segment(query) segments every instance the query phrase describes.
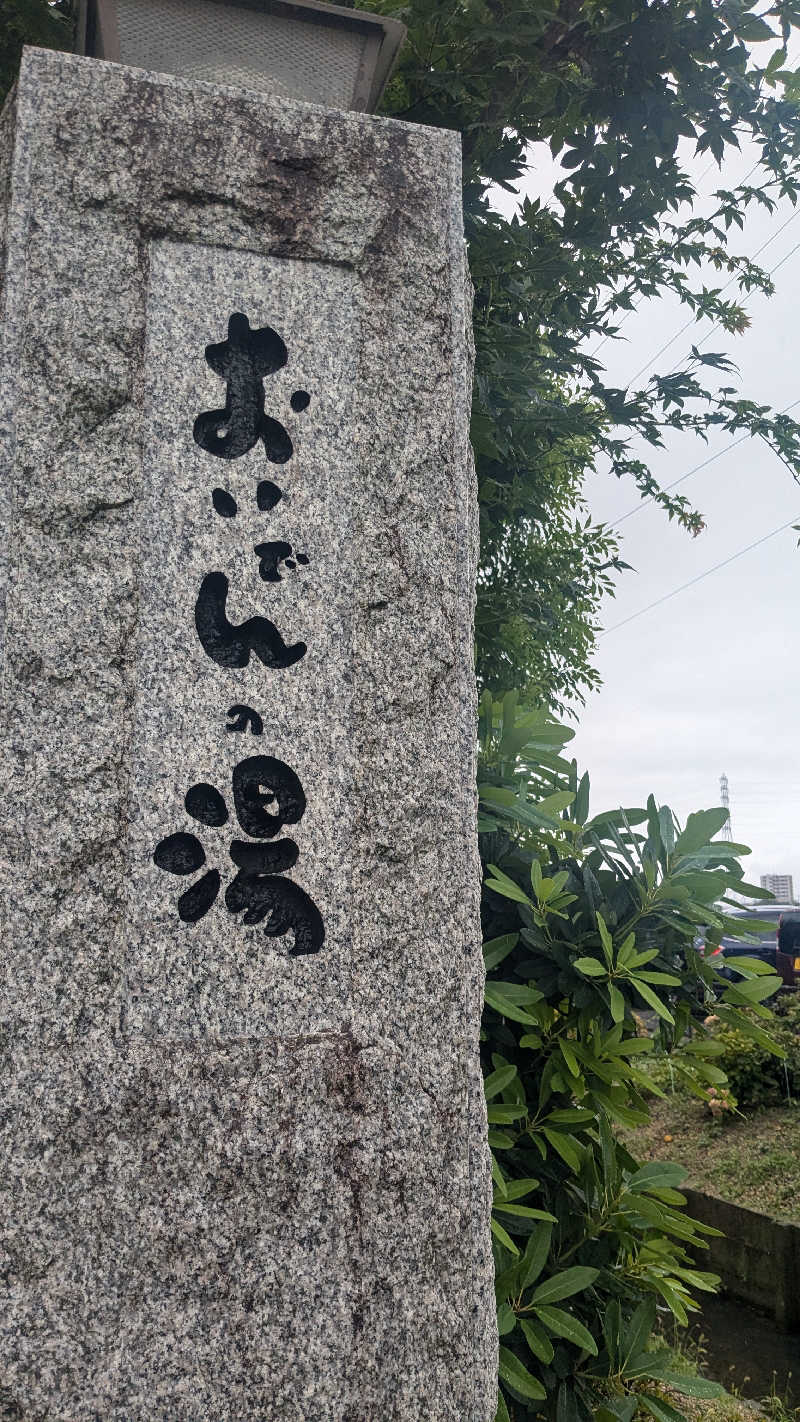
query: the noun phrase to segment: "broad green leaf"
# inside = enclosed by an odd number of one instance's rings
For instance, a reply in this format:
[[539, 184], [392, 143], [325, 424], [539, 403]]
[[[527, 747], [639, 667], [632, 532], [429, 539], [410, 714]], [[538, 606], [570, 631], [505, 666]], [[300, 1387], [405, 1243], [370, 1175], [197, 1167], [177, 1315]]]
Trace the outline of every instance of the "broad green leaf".
[[541, 1000], [542, 994], [535, 990], [512, 984], [493, 982], [487, 982], [484, 991], [485, 1002], [503, 1016], [527, 1025], [538, 1026], [537, 1020], [524, 1010], [523, 1004], [531, 1004]]
[[499, 1352], [499, 1358], [498, 1369], [501, 1380], [507, 1383], [523, 1396], [535, 1400], [544, 1400], [546, 1396], [545, 1389], [539, 1381], [534, 1378], [518, 1358], [506, 1347], [501, 1345]]
[[613, 983], [609, 983], [609, 989], [610, 1009], [613, 1021], [618, 1024], [623, 1022], [625, 1014], [625, 1002], [621, 992]]
[[519, 1255], [520, 1251], [506, 1231], [493, 1216], [491, 1219], [491, 1228], [492, 1232], [501, 1244], [510, 1252], [515, 1255]]
[[637, 1394], [640, 1406], [658, 1422], [688, 1422], [683, 1413], [666, 1402], [663, 1398], [642, 1392]]
[[561, 1157], [572, 1171], [576, 1172], [580, 1169], [581, 1153], [571, 1137], [551, 1129], [544, 1127], [542, 1133], [553, 1148]]
[[532, 907], [531, 900], [517, 884], [494, 865], [489, 865], [486, 881], [486, 887], [512, 900]]
[[751, 978], [743, 980], [731, 985], [724, 994], [726, 1002], [739, 1003], [749, 1005], [762, 1002], [774, 994], [781, 987], [782, 979], [776, 975], [770, 975], [757, 978]]
[[552, 817], [572, 804], [575, 797], [574, 793], [570, 791], [563, 791], [555, 793], [536, 803], [534, 807], [538, 813], [544, 816]]
[[530, 1286], [539, 1276], [549, 1254], [552, 1235], [552, 1226], [544, 1222], [530, 1235], [520, 1267], [520, 1287], [524, 1289]]
[[626, 1183], [626, 1188], [633, 1192], [645, 1191], [663, 1187], [673, 1188], [680, 1185], [686, 1179], [687, 1171], [683, 1166], [672, 1162], [662, 1161], [652, 1161], [642, 1166]]
[[497, 1409], [495, 1415], [494, 1422], [511, 1422], [510, 1415], [504, 1397], [498, 1388]]
[[547, 1335], [531, 1319], [520, 1319], [520, 1325], [523, 1333], [533, 1354], [544, 1364], [548, 1364], [552, 1361], [554, 1354], [553, 1346]]
[[533, 1304], [540, 1304], [558, 1302], [586, 1289], [594, 1283], [599, 1273], [598, 1269], [581, 1266], [574, 1266], [549, 1278], [539, 1285], [533, 1296]]
[[534, 1178], [522, 1178], [515, 1180], [510, 1180], [506, 1182], [506, 1193], [505, 1197], [510, 1201], [517, 1200], [532, 1192], [539, 1186], [539, 1180]]
[[484, 1093], [487, 1101], [491, 1099], [505, 1089], [517, 1074], [517, 1068], [512, 1063], [493, 1072], [484, 1079]]
[[572, 967], [588, 977], [608, 977], [608, 969], [596, 959], [588, 957], [583, 957], [573, 961]]
[[675, 855], [685, 857], [706, 846], [728, 821], [728, 811], [720, 807], [694, 813], [688, 816], [684, 830], [678, 837], [675, 846]]
[[504, 1336], [512, 1332], [516, 1326], [516, 1316], [509, 1304], [505, 1303], [497, 1310], [497, 1320], [498, 1332], [500, 1336]]
[[647, 985], [636, 978], [631, 978], [631, 984], [639, 994], [653, 1009], [662, 1019], [674, 1025], [674, 1017], [667, 1007]]
[[514, 1137], [503, 1132], [490, 1130], [488, 1133], [488, 1143], [492, 1150], [509, 1150], [513, 1148], [516, 1143]]
[[585, 1326], [566, 1311], [547, 1305], [536, 1305], [535, 1310], [536, 1315], [552, 1335], [564, 1338], [595, 1356], [598, 1354], [597, 1344]]
[[705, 1399], [717, 1398], [724, 1396], [724, 1388], [719, 1384], [707, 1378], [681, 1374], [665, 1370], [659, 1371], [651, 1375], [658, 1380], [665, 1382], [677, 1391], [687, 1396]]
[[487, 1118], [490, 1125], [507, 1125], [527, 1115], [527, 1104], [500, 1104], [487, 1106]]
[[519, 940], [519, 933], [512, 933], [498, 937], [483, 944], [483, 953], [485, 969], [487, 973], [491, 971], [511, 953]]

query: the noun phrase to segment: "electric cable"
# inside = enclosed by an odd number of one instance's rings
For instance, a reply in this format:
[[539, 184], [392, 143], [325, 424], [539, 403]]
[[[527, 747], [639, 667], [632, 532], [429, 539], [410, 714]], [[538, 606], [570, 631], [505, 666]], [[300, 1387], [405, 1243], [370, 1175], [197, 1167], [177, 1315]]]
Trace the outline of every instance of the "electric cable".
[[626, 618], [599, 633], [600, 638], [619, 629], [705, 579], [713, 573], [728, 565], [764, 543], [800, 520], [800, 512], [792, 518], [767, 534], [683, 584], [632, 614]]
[[[647, 360], [627, 382], [628, 387], [654, 364], [663, 353], [690, 328], [696, 324], [697, 318], [693, 316]], [[790, 215], [774, 235], [770, 238], [752, 255], [755, 258], [800, 215], [800, 207], [797, 207]], [[770, 277], [798, 250], [799, 243], [766, 274]], [[718, 318], [703, 338], [696, 343], [697, 349], [706, 342], [721, 323]], [[736, 279], [736, 273], [719, 289], [719, 294], [726, 290]], [[744, 308], [754, 293], [750, 292], [741, 303]]]
[[[664, 492], [671, 490], [733, 449], [755, 437], [754, 432], [748, 432], [725, 446], [670, 483], [662, 486]], [[610, 522], [608, 527], [613, 528], [640, 512], [649, 504], [655, 502], [653, 496], [648, 496], [618, 518]], [[800, 403], [800, 397], [782, 409], [778, 414], [786, 414]]]
[[[617, 334], [626, 321], [637, 311], [647, 298], [643, 296], [640, 301], [634, 304], [630, 310], [625, 313], [617, 330]], [[756, 161], [736, 186], [741, 188], [752, 175], [761, 163], [760, 157]], [[590, 358], [594, 357], [606, 342], [612, 339], [611, 335], [606, 335], [600, 341], [589, 353]], [[697, 180], [698, 188], [707, 175], [715, 165], [716, 160], [712, 159], [711, 163], [709, 164]], [[779, 235], [783, 228], [776, 233], [754, 254], [752, 259], [765, 249], [766, 246]], [[732, 282], [736, 277], [731, 277]], [[723, 286], [722, 290], [727, 289]], [[689, 325], [693, 324], [690, 320]], [[730, 285], [730, 281], [726, 285]], [[797, 215], [793, 213], [792, 216]]]

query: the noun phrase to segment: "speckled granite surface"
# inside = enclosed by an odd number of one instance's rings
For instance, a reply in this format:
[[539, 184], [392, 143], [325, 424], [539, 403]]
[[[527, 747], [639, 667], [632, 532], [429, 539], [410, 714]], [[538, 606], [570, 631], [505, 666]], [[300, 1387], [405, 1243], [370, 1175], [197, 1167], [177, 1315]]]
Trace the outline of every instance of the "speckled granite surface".
[[[158, 76], [31, 49], [0, 127], [4, 276], [0, 392], [4, 729], [2, 763], [2, 1090], [0, 1419], [37, 1422], [489, 1422], [495, 1405], [495, 1341], [488, 1224], [489, 1176], [477, 1043], [481, 1001], [471, 645], [477, 511], [466, 437], [469, 393], [458, 141], [453, 135]], [[225, 897], [235, 874], [233, 839], [254, 854], [236, 766], [254, 756], [277, 757], [301, 779], [306, 811], [286, 823], [297, 861], [280, 871], [318, 908], [326, 935], [319, 950], [294, 955], [298, 935], [246, 924]], [[237, 311], [285, 341], [286, 361], [264, 379], [265, 413], [286, 428], [294, 454], [278, 465], [261, 442], [235, 459], [219, 458], [191, 436], [196, 416], [225, 405], [225, 381], [203, 355]], [[177, 899], [201, 879], [159, 869], [153, 851], [171, 836], [195, 836], [222, 887], [202, 917], [181, 921]], [[306, 652], [284, 668], [235, 658], [244, 623], [261, 617]], [[210, 572], [228, 580], [226, 666], [202, 649], [200, 588]], [[213, 785], [225, 802], [226, 823], [199, 824], [183, 803], [195, 784]], [[261, 736], [228, 730], [231, 705], [248, 704], [264, 722]]]

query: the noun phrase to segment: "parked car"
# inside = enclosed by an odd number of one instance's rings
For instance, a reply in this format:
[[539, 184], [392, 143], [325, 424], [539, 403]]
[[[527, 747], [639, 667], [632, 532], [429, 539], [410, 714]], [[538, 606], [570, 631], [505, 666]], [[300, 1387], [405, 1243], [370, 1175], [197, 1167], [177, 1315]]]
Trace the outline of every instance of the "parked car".
[[[764, 931], [762, 936], [755, 928], [750, 935], [758, 940], [750, 943], [744, 940], [723, 936], [720, 946], [725, 960], [737, 957], [749, 957], [761, 960], [780, 976], [784, 987], [789, 988], [800, 987], [800, 905], [760, 904], [742, 908], [740, 912], [731, 916], [762, 920], [764, 924]], [[797, 923], [797, 933], [782, 933], [781, 938], [798, 941], [790, 942], [789, 951], [780, 951], [778, 944], [781, 925], [788, 927]], [[724, 967], [720, 970], [727, 976], [735, 978], [739, 975]]]

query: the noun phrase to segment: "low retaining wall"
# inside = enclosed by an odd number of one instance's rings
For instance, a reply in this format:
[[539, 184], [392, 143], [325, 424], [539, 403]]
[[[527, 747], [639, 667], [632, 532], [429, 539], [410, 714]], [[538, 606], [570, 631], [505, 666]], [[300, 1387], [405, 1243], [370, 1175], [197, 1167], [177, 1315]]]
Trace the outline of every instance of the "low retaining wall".
[[779, 1328], [789, 1331], [800, 1328], [800, 1226], [781, 1222], [757, 1212], [685, 1187], [687, 1211], [692, 1217], [724, 1232], [724, 1237], [708, 1239], [709, 1249], [702, 1252], [702, 1266], [720, 1275], [726, 1292], [773, 1315]]

